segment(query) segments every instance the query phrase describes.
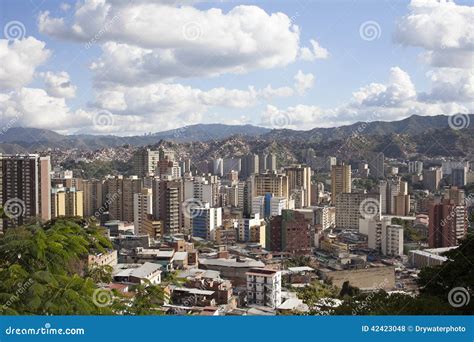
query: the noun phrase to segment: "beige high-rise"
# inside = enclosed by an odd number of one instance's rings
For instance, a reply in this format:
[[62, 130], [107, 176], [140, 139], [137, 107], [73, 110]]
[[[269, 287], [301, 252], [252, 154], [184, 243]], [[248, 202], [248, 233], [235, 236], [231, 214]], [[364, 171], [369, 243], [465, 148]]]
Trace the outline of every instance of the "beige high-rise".
[[342, 165], [333, 165], [331, 172], [331, 200], [333, 204], [336, 203], [336, 198], [338, 194], [345, 193], [351, 193], [351, 165], [340, 164]]

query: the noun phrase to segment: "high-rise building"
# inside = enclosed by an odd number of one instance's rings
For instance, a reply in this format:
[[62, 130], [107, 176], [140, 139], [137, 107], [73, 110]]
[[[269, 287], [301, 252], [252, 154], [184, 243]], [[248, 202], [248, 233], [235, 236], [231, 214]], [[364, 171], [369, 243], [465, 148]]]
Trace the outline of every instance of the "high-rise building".
[[301, 165], [293, 165], [293, 166], [285, 168], [285, 172], [288, 177], [289, 190], [290, 196], [296, 191], [301, 191], [302, 195], [301, 197], [301, 201], [295, 201], [295, 208], [299, 209], [300, 208], [306, 207], [311, 205], [311, 169], [309, 166]]
[[403, 227], [399, 225], [395, 225], [391, 224], [387, 225], [382, 224], [381, 239], [381, 250], [383, 255], [392, 256], [399, 256], [403, 255], [403, 246], [404, 240]]
[[84, 200], [83, 195], [83, 191], [76, 190], [75, 188], [56, 187], [52, 189], [51, 198], [51, 218], [62, 217], [60, 216], [69, 217], [83, 217], [83, 206]]
[[227, 158], [223, 159], [223, 174], [227, 174], [232, 171], [236, 171], [240, 173], [242, 168], [242, 163], [240, 158]]
[[143, 234], [144, 230], [144, 224], [148, 217], [153, 214], [152, 195], [152, 190], [147, 188], [143, 188], [140, 193], [134, 193], [134, 231], [135, 235]]
[[380, 206], [381, 214], [385, 215], [389, 215], [406, 216], [410, 211], [410, 197], [408, 194], [408, 186], [407, 182], [401, 180], [401, 177], [394, 177], [387, 180], [381, 180], [379, 186], [379, 190], [381, 197]]
[[221, 177], [224, 175], [224, 162], [222, 158], [216, 158], [218, 159], [213, 159], [212, 164], [213, 165], [213, 169], [212, 174]]
[[244, 218], [238, 219], [237, 223], [238, 241], [243, 242], [251, 242], [260, 243], [265, 249], [266, 245], [265, 237], [266, 229], [266, 224], [264, 219], [257, 213], [251, 218]]
[[408, 166], [408, 172], [411, 173], [418, 174], [422, 174], [423, 170], [423, 162], [419, 161], [409, 161]]
[[263, 173], [267, 171], [268, 170], [267, 165], [267, 159], [268, 155], [266, 154], [261, 154], [257, 157], [259, 157], [259, 173]]
[[142, 178], [149, 175], [153, 175], [155, 173], [155, 169], [159, 160], [159, 151], [148, 149], [141, 149], [134, 153], [132, 161], [133, 163], [133, 173], [139, 177]]
[[314, 242], [314, 227], [310, 219], [309, 219], [301, 212], [294, 210], [283, 210], [281, 215], [273, 217], [267, 226], [267, 237], [266, 248], [272, 251], [278, 251], [287, 252], [293, 254], [311, 254]]
[[384, 177], [385, 173], [384, 164], [384, 153], [380, 152], [373, 152], [368, 154], [367, 159], [368, 165], [369, 163], [370, 176], [373, 178], [379, 179]]
[[184, 196], [183, 200], [196, 199], [202, 202], [207, 202], [213, 205], [215, 204], [215, 199], [217, 195], [216, 191], [217, 191], [216, 187], [205, 177], [197, 176], [192, 179], [187, 179], [183, 181], [184, 192]]
[[431, 168], [428, 170], [424, 170], [423, 173], [423, 187], [431, 192], [435, 192], [438, 190], [440, 182], [443, 176], [442, 169], [438, 168]]
[[462, 205], [466, 204], [465, 201], [465, 194], [464, 190], [459, 188], [455, 186], [451, 186], [451, 187], [445, 190], [443, 194], [444, 199], [449, 199], [453, 201], [455, 205]]
[[275, 172], [269, 172], [261, 174], [257, 174], [252, 178], [253, 182], [252, 186], [253, 196], [251, 197], [259, 196], [263, 196], [268, 193], [270, 193], [277, 197], [283, 197], [288, 198], [289, 194], [289, 190], [288, 177], [283, 174], [279, 174]]
[[247, 300], [248, 304], [253, 304], [276, 308], [281, 305], [281, 273], [282, 272], [270, 269], [259, 268], [255, 269], [251, 269], [246, 273], [247, 279]]
[[277, 158], [275, 154], [271, 153], [267, 155], [267, 159], [266, 164], [267, 170], [272, 171], [270, 172], [277, 171], [278, 166], [277, 165]]
[[453, 186], [462, 187], [466, 185], [467, 181], [467, 176], [468, 168], [466, 167], [459, 167], [457, 168], [452, 168], [451, 173], [451, 183]]
[[155, 175], [162, 178], [169, 177], [176, 179], [181, 177], [181, 169], [178, 162], [171, 159], [165, 158], [166, 159], [161, 159], [157, 162], [157, 166], [155, 170]]
[[468, 223], [466, 205], [456, 205], [454, 200], [444, 199], [439, 202], [431, 204], [429, 208], [429, 235], [428, 239], [429, 247], [433, 248], [450, 247], [459, 245], [459, 241], [466, 237]]
[[41, 157], [36, 154], [14, 155], [4, 155], [0, 154], [0, 200], [6, 217], [3, 220], [0, 230], [25, 224], [31, 220], [38, 217], [45, 221], [51, 219], [51, 180], [50, 176], [51, 170], [50, 157]]
[[155, 179], [153, 185], [153, 214], [156, 220], [163, 221], [163, 233], [166, 235], [170, 235], [179, 233], [182, 227], [181, 208], [181, 204], [183, 201], [183, 188], [182, 181], [171, 178], [164, 179]]
[[314, 207], [315, 215], [315, 223], [316, 225], [320, 225], [323, 230], [328, 229], [335, 226], [335, 207], [324, 206], [322, 207]]
[[222, 208], [216, 208], [210, 207], [209, 203], [205, 203], [201, 206], [198, 206], [190, 208], [191, 223], [192, 229], [192, 236], [202, 238], [208, 240], [214, 239], [215, 237], [214, 233], [217, 228], [222, 226]]
[[142, 180], [135, 176], [125, 178], [122, 176], [116, 176], [106, 179], [105, 184], [106, 190], [107, 188], [106, 200], [108, 204], [110, 219], [113, 220], [118, 220], [128, 222], [134, 222], [134, 194], [142, 192]]
[[274, 216], [281, 215], [282, 209], [288, 209], [288, 200], [283, 197], [274, 197], [272, 194], [268, 193], [264, 196], [257, 196], [253, 198], [252, 205], [252, 214], [259, 214], [261, 218], [266, 218]]
[[96, 216], [97, 218], [105, 211], [104, 202], [104, 195], [105, 197], [104, 188], [104, 180], [83, 180], [84, 210], [84, 216], [87, 217]]
[[241, 165], [242, 167], [241, 171], [240, 176], [242, 180], [246, 180], [250, 175], [259, 173], [259, 156], [255, 154], [250, 154], [243, 157]]
[[458, 168], [465, 168], [469, 169], [469, 162], [461, 161], [443, 161], [442, 164], [441, 169], [442, 167], [442, 175], [451, 175], [453, 169]]
[[365, 218], [380, 219], [380, 194], [346, 193], [342, 193], [337, 196], [335, 205], [336, 209], [336, 228], [359, 229], [359, 218]]
[[339, 194], [344, 193], [351, 193], [351, 186], [352, 182], [351, 175], [351, 165], [340, 164], [342, 165], [336, 165], [332, 166], [331, 175], [331, 200], [333, 204], [336, 203], [336, 199]]

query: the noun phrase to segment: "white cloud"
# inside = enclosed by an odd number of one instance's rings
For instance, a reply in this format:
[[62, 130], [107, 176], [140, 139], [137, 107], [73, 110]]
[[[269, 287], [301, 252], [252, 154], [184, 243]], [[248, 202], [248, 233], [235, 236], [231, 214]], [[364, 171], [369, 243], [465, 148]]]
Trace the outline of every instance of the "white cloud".
[[49, 96], [44, 89], [24, 88], [0, 95], [0, 113], [4, 119], [17, 117], [20, 126], [51, 129], [57, 129], [62, 130], [81, 124], [81, 119], [75, 115], [72, 121], [73, 115], [66, 104], [64, 98], [60, 98]]
[[1, 39], [0, 42], [0, 90], [4, 89], [5, 90], [19, 88], [31, 82], [34, 76], [35, 70], [38, 66], [42, 64], [48, 59], [50, 52], [45, 47], [45, 43], [37, 40], [33, 37], [29, 37], [21, 40], [16, 40], [11, 43], [7, 40]]
[[381, 106], [392, 107], [402, 105], [403, 103], [416, 97], [416, 90], [408, 74], [398, 67], [393, 67], [390, 71], [389, 81], [386, 85], [377, 83], [373, 83], [368, 86], [364, 87], [353, 93], [353, 97], [356, 101], [358, 103], [365, 106]]
[[44, 80], [45, 85], [45, 89], [49, 95], [54, 97], [65, 98], [74, 98], [76, 91], [76, 87], [71, 83], [69, 75], [67, 72], [60, 72], [56, 73], [50, 72], [40, 73], [40, 75]]
[[320, 46], [318, 42], [314, 40], [310, 40], [310, 41], [312, 48], [304, 47], [303, 46], [300, 50], [300, 54], [299, 58], [306, 61], [313, 61], [317, 59], [324, 59], [328, 58], [329, 54], [328, 50]]
[[304, 74], [300, 69], [294, 77], [295, 83], [295, 88], [300, 95], [304, 95], [305, 91], [313, 87], [314, 83], [314, 76], [312, 73]]
[[422, 47], [428, 50], [435, 51], [445, 49], [473, 50], [474, 46], [474, 7], [457, 5], [453, 1], [423, 0], [413, 0], [409, 7], [410, 12], [400, 20], [395, 35], [396, 39], [403, 44]]
[[211, 107], [240, 108], [247, 108], [253, 106], [261, 100], [267, 100], [276, 96], [291, 96], [294, 90], [288, 87], [274, 88], [269, 85], [262, 89], [256, 89], [250, 86], [247, 90], [219, 88], [215, 88], [205, 91], [180, 84], [155, 83], [150, 85], [130, 87], [122, 86], [111, 87], [107, 89], [99, 91], [96, 100], [97, 107], [120, 113], [136, 115], [151, 116], [162, 116], [170, 119], [174, 116], [183, 115], [187, 113], [203, 113]]
[[395, 34], [395, 39], [402, 44], [411, 46], [420, 47], [425, 50], [421, 55], [423, 61], [434, 69], [429, 72], [432, 88], [431, 93], [421, 94], [421, 98], [431, 102], [436, 101], [446, 102], [453, 101], [468, 104], [474, 100], [473, 87], [474, 47], [474, 7], [458, 5], [451, 1], [421, 0], [413, 0], [409, 7], [409, 14], [405, 16], [399, 21]]
[[418, 99], [416, 90], [408, 74], [399, 67], [392, 67], [387, 83], [373, 83], [363, 87], [354, 92], [350, 101], [338, 107], [330, 108], [323, 108], [311, 105], [297, 105], [283, 109], [268, 105], [261, 115], [261, 124], [273, 128], [285, 128], [307, 130], [316, 127], [333, 127], [350, 124], [359, 121], [372, 121], [379, 120], [386, 121], [399, 120], [414, 114], [423, 115], [431, 115], [463, 113], [467, 113], [473, 110], [472, 106], [467, 106], [453, 101], [449, 102], [447, 97], [445, 102], [431, 102]]
[[40, 15], [38, 21], [40, 32], [56, 37], [86, 42], [95, 42], [103, 45], [103, 56], [93, 66], [98, 83], [140, 84], [153, 83], [159, 80], [181, 77], [213, 76], [225, 73], [242, 73], [255, 69], [280, 67], [295, 61], [299, 48], [299, 30], [284, 13], [268, 14], [257, 6], [237, 6], [226, 13], [219, 9], [200, 10], [189, 6], [181, 6], [177, 7], [150, 1], [131, 2], [106, 0], [87, 0], [76, 8], [73, 22], [69, 24], [65, 18], [53, 18], [46, 11]]
[[425, 100], [430, 101], [438, 101], [447, 102], [451, 101], [470, 102], [474, 100], [474, 70], [469, 70], [454, 68], [440, 68], [428, 72], [428, 77], [431, 79], [432, 87], [430, 94], [421, 94], [420, 97]]

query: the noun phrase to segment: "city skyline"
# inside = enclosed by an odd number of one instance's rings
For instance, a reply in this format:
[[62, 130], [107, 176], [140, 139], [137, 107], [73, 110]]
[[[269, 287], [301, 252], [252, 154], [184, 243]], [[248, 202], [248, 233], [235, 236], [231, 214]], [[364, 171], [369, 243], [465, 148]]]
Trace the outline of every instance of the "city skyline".
[[[472, 333], [474, 294], [474, 4], [469, 0], [337, 1], [312, 0], [284, 1], [233, 0], [0, 0], [0, 339], [45, 335], [85, 335], [89, 341], [148, 339], [247, 340], [367, 340], [363, 336], [397, 340], [460, 340]], [[225, 320], [201, 320], [198, 327], [192, 317], [227, 316]], [[291, 336], [286, 338], [272, 327], [277, 319]], [[34, 316], [40, 329], [32, 329], [25, 316]], [[180, 325], [178, 329], [167, 323], [172, 316]], [[236, 329], [239, 317], [246, 317], [242, 328]], [[250, 316], [261, 316], [254, 328]], [[330, 327], [331, 319], [344, 329]], [[146, 328], [140, 328], [139, 321], [146, 318]], [[231, 320], [234, 326], [221, 333]], [[135, 329], [119, 329], [131, 323]]]
[[[416, 114], [425, 115], [472, 113], [473, 86], [472, 57], [473, 8], [468, 1], [356, 2], [332, 3], [301, 1], [296, 5], [289, 2], [192, 2], [175, 1], [171, 5], [153, 1], [103, 1], [69, 1], [17, 1], [14, 7], [2, 2], [0, 22], [3, 32], [0, 47], [2, 64], [6, 66], [0, 76], [0, 112], [3, 125], [54, 129], [56, 132], [129, 135], [163, 131], [199, 123], [250, 124], [271, 128], [311, 129], [315, 127], [333, 127], [361, 121], [394, 121]], [[164, 19], [174, 20], [172, 25]]]

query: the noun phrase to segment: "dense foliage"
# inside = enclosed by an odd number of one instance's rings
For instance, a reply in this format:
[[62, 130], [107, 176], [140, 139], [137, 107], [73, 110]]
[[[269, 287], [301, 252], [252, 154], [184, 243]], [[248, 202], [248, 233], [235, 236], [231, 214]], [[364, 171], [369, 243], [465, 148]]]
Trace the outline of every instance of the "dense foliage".
[[[111, 269], [107, 267], [96, 267], [89, 269], [87, 263], [87, 254], [108, 250], [112, 246], [100, 228], [81, 225], [81, 219], [73, 220], [58, 219], [44, 224], [35, 224], [22, 227], [7, 229], [4, 235], [0, 237], [0, 315], [95, 315], [124, 313], [129, 314], [142, 314], [146, 306], [146, 314], [160, 313], [153, 310], [157, 306], [161, 307], [166, 296], [160, 286], [138, 286], [133, 296], [124, 296], [117, 292], [99, 288], [97, 283], [108, 283], [111, 279]], [[97, 304], [97, 291], [103, 291], [109, 300], [105, 305]]]

